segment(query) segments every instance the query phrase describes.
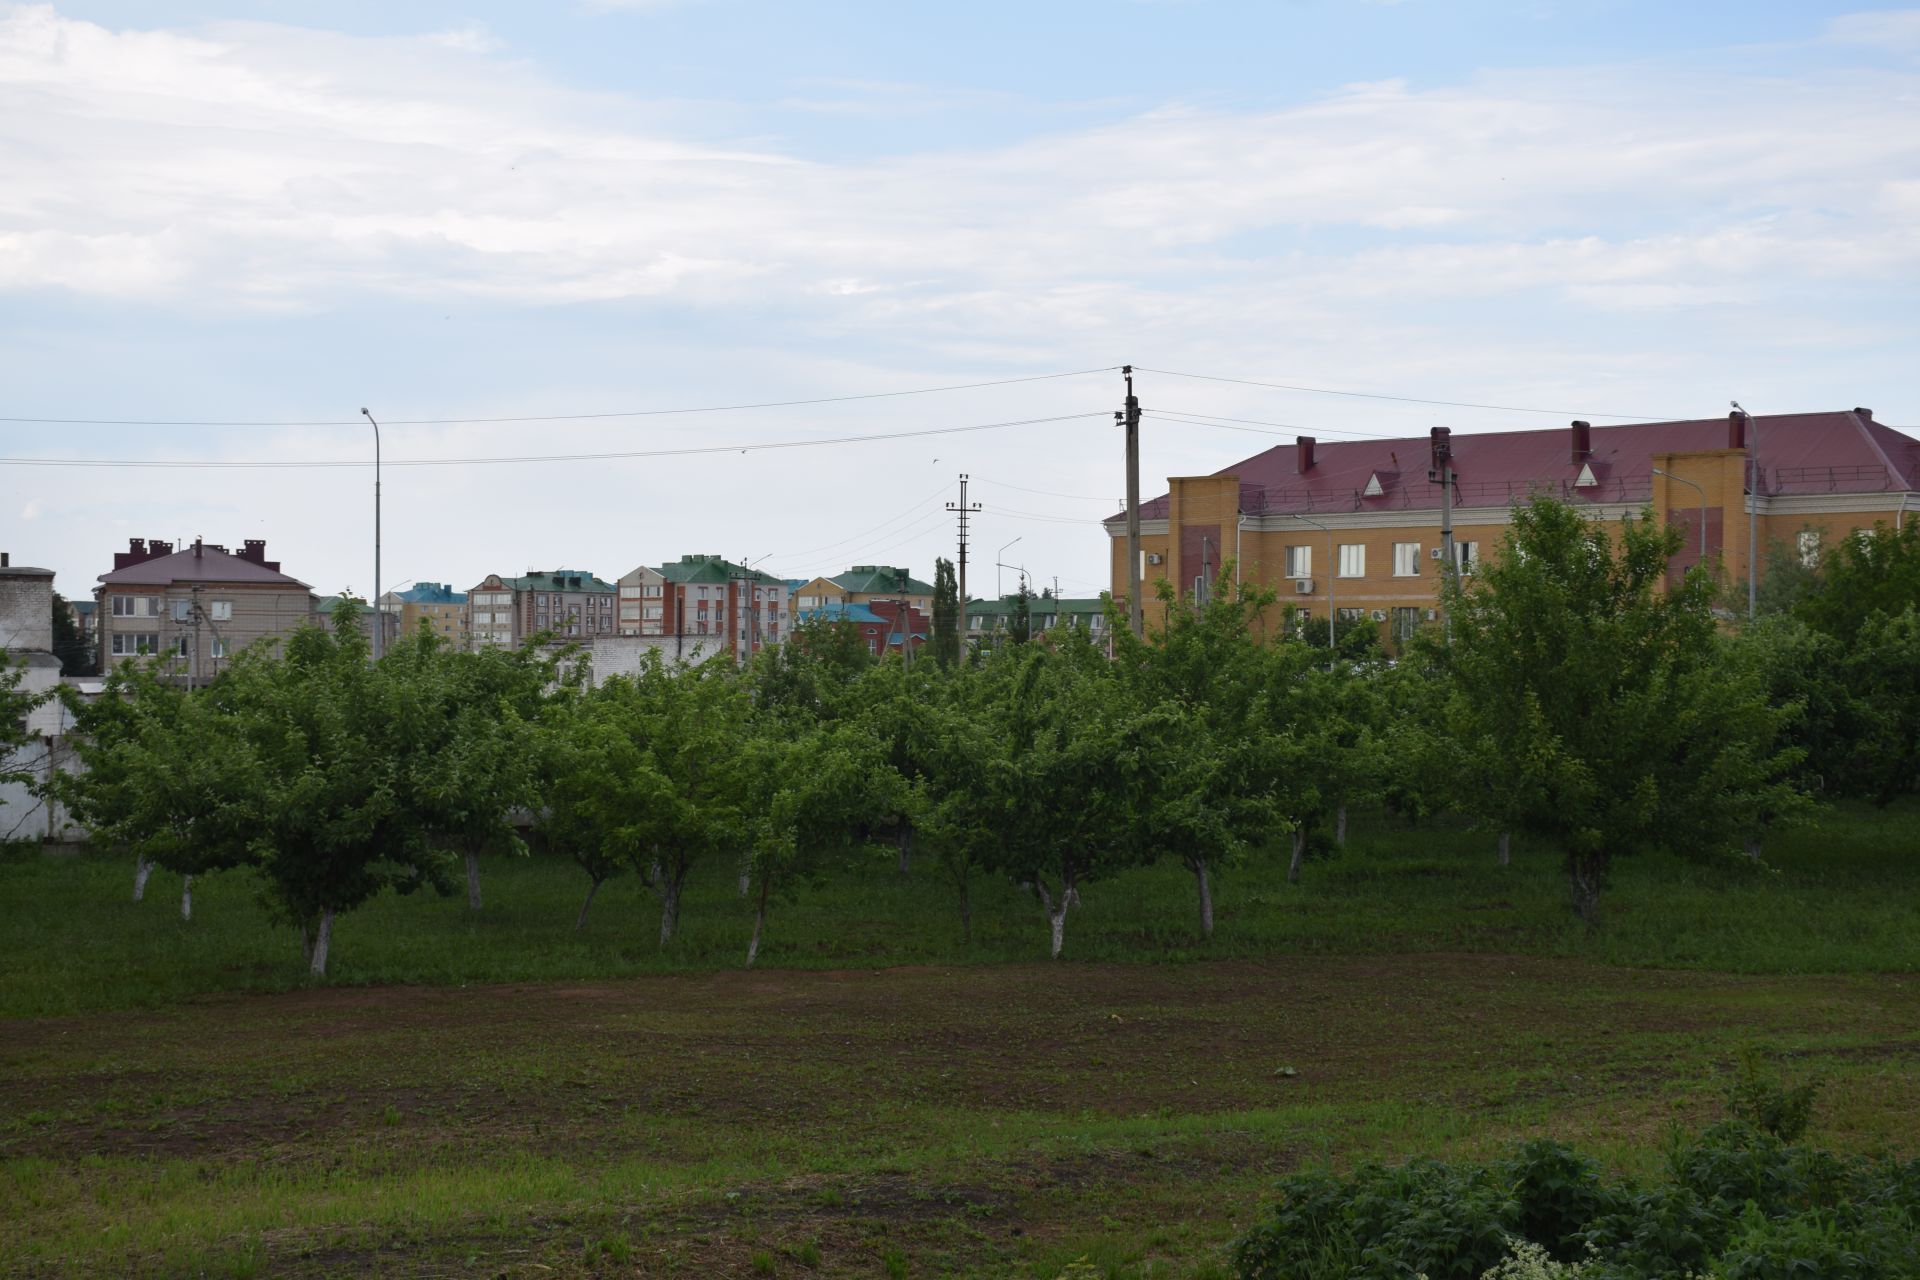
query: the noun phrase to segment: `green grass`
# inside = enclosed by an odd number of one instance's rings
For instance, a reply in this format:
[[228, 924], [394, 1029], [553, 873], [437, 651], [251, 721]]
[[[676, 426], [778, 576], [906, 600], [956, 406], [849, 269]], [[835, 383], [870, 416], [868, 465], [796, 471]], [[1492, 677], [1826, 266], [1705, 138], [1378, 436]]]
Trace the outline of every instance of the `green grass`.
[[[1338, 859], [1308, 864], [1301, 884], [1287, 885], [1280, 856], [1264, 857], [1216, 876], [1217, 930], [1209, 942], [1198, 938], [1192, 877], [1169, 862], [1089, 885], [1067, 925], [1069, 961], [1165, 961], [1293, 954], [1381, 954], [1437, 950], [1565, 956], [1622, 964], [1760, 973], [1913, 972], [1920, 964], [1920, 802], [1883, 811], [1851, 806], [1827, 812], [1818, 825], [1780, 835], [1759, 867], [1738, 859], [1694, 861], [1668, 856], [1620, 859], [1604, 904], [1605, 927], [1592, 933], [1571, 918], [1556, 857], [1516, 842], [1512, 867], [1495, 866], [1491, 837], [1446, 826], [1409, 827], [1357, 813], [1349, 846]], [[210, 875], [195, 885], [195, 919], [177, 918], [178, 878], [156, 872], [144, 903], [132, 903], [129, 860], [97, 853], [62, 856], [11, 852], [0, 866], [0, 1018], [161, 1006], [216, 992], [285, 990], [306, 984], [291, 930], [271, 924], [249, 874]], [[752, 918], [726, 865], [697, 868], [684, 904], [681, 935], [665, 950], [657, 945], [658, 901], [630, 876], [603, 887], [584, 932], [572, 930], [586, 879], [561, 857], [484, 860], [485, 909], [471, 914], [462, 896], [387, 895], [337, 922], [330, 984], [460, 984], [597, 978], [735, 967], [742, 962]], [[912, 964], [988, 964], [1044, 958], [1047, 930], [1038, 905], [1010, 884], [984, 877], [975, 883], [975, 945], [963, 947], [951, 886], [928, 864], [900, 877], [885, 854], [774, 905], [761, 965], [790, 968], [865, 968]]]

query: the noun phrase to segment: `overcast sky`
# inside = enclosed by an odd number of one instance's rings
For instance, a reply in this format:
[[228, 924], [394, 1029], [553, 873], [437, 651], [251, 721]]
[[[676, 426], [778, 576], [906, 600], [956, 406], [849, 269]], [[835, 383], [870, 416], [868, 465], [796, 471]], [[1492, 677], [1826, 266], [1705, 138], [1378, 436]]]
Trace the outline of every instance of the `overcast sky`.
[[[935, 554], [952, 554], [954, 478], [969, 470], [979, 502], [971, 588], [992, 594], [996, 552], [1071, 595], [1105, 586], [1104, 517], [1123, 491], [1117, 365], [1548, 411], [1468, 410], [1140, 374], [1147, 408], [1248, 419], [1235, 429], [1148, 418], [1146, 497], [1170, 474], [1208, 473], [1306, 430], [1394, 435], [1563, 425], [1569, 415], [1719, 416], [1733, 397], [1757, 413], [1870, 406], [1889, 425], [1920, 421], [1920, 9], [1864, 11], [1810, 0], [1033, 0], [930, 4], [714, 0], [0, 3], [0, 418], [0, 545], [83, 596], [130, 536], [267, 542], [287, 570], [325, 592], [371, 586], [372, 469], [43, 468], [19, 459], [370, 463], [363, 404], [385, 421], [385, 585], [567, 566], [604, 575], [711, 551], [798, 578], [881, 561], [930, 577]], [[880, 393], [1086, 370], [1110, 371], [935, 394], [675, 416], [555, 418]], [[1065, 417], [1060, 421], [857, 444], [738, 452], [738, 446]], [[724, 448], [711, 454], [433, 466], [408, 461]], [[21, 419], [340, 424], [328, 426], [83, 425]], [[546, 422], [401, 426], [406, 420], [516, 417]]]

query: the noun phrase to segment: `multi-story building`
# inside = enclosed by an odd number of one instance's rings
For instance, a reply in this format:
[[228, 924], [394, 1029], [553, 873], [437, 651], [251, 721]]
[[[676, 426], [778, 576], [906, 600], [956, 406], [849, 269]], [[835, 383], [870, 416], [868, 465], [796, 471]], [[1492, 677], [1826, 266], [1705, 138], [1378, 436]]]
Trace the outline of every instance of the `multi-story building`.
[[[918, 654], [929, 639], [928, 620], [916, 610], [891, 602], [882, 602], [874, 605], [829, 603], [798, 611], [795, 626], [822, 624], [851, 626], [873, 655], [907, 652]], [[907, 612], [904, 624], [900, 615], [902, 608]]]
[[36, 790], [57, 772], [76, 768], [67, 734], [72, 724], [64, 704], [50, 695], [61, 682], [61, 662], [54, 652], [54, 572], [50, 569], [12, 565], [10, 553], [0, 552], [0, 661], [18, 670], [18, 691], [44, 698], [24, 719], [25, 740], [0, 756], [0, 772], [14, 776], [0, 780], [0, 839], [64, 839], [73, 833], [63, 807]]
[[615, 634], [615, 587], [585, 571], [558, 569], [509, 578], [491, 575], [466, 593], [466, 626], [473, 646], [516, 646], [531, 637], [546, 632], [559, 642], [587, 642]]
[[933, 586], [912, 577], [907, 569], [890, 566], [867, 565], [856, 566], [838, 576], [814, 578], [792, 589], [795, 611], [803, 612], [831, 604], [870, 604], [874, 602], [902, 602], [930, 616], [932, 611]]
[[[1106, 606], [1103, 598], [1059, 598], [1044, 593], [1027, 597], [1030, 635], [1037, 635], [1057, 627], [1083, 627], [1097, 639], [1107, 636]], [[996, 600], [975, 600], [967, 606], [965, 635], [972, 641], [983, 640], [1006, 632], [1017, 597], [1004, 596]]]
[[[371, 646], [373, 642], [376, 617], [373, 607], [361, 599], [339, 595], [312, 596], [310, 604], [311, 624], [331, 631], [334, 624], [335, 613], [343, 600], [347, 602], [362, 634]], [[382, 637], [383, 652], [393, 647], [400, 635], [400, 619], [398, 613], [382, 610], [377, 616], [385, 631]]]
[[136, 655], [164, 657], [182, 678], [203, 683], [219, 673], [234, 653], [262, 639], [284, 639], [312, 619], [312, 595], [307, 584], [281, 572], [279, 562], [267, 560], [264, 540], [246, 540], [237, 554], [199, 540], [177, 551], [170, 541], [132, 539], [127, 552], [115, 553], [113, 570], [100, 576], [95, 595], [99, 631], [97, 649], [102, 664], [109, 666]]
[[390, 591], [381, 596], [381, 609], [395, 618], [398, 634], [404, 636], [412, 635], [424, 626], [449, 647], [463, 649], [469, 647], [467, 595], [453, 590], [451, 584], [421, 581], [404, 591]]
[[704, 655], [723, 649], [738, 660], [783, 640], [790, 628], [788, 582], [714, 555], [690, 555], [657, 567], [641, 566], [619, 579], [619, 630], [622, 635], [653, 639], [673, 657], [685, 657], [695, 650]]
[[[1542, 493], [1580, 504], [1594, 519], [1614, 523], [1647, 509], [1685, 533], [1671, 570], [1676, 576], [1705, 558], [1732, 584], [1747, 578], [1750, 543], [1765, 557], [1774, 544], [1786, 545], [1811, 564], [1833, 540], [1880, 522], [1897, 525], [1920, 509], [1920, 442], [1876, 422], [1867, 408], [1848, 411], [1631, 424], [1452, 436], [1453, 535], [1461, 573], [1498, 549], [1514, 506]], [[1424, 437], [1323, 443], [1305, 436], [1209, 476], [1170, 478], [1170, 492], [1142, 506], [1141, 554], [1144, 607], [1155, 612], [1154, 582], [1170, 580], [1185, 597], [1231, 562], [1237, 577], [1274, 589], [1300, 622], [1335, 615], [1382, 624], [1394, 639], [1433, 619], [1442, 566], [1441, 485], [1429, 480], [1430, 441]], [[1128, 586], [1125, 514], [1108, 519], [1114, 598], [1125, 601]], [[1757, 455], [1757, 486], [1746, 480]]]

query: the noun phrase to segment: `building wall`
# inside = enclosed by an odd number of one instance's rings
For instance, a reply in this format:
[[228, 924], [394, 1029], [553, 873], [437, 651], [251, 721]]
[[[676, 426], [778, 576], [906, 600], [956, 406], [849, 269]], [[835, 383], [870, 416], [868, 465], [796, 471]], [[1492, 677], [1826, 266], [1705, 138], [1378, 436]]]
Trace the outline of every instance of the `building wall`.
[[[100, 663], [109, 667], [131, 656], [141, 637], [158, 637], [160, 656], [177, 657], [183, 671], [206, 679], [218, 673], [231, 655], [263, 639], [282, 640], [311, 621], [311, 594], [302, 587], [279, 584], [239, 584], [197, 583], [163, 587], [110, 585], [102, 588], [98, 598]], [[139, 603], [120, 607], [142, 609], [140, 613], [116, 614], [116, 597]], [[120, 652], [115, 650], [115, 636], [122, 637]]]
[[52, 590], [53, 576], [50, 572], [43, 575], [13, 572], [0, 574], [0, 648], [16, 651], [51, 652], [53, 643], [52, 626]]
[[727, 652], [722, 637], [665, 635], [651, 636], [616, 636], [596, 637], [588, 653], [592, 681], [597, 684], [614, 675], [637, 676], [646, 654], [657, 652], [664, 662], [695, 665]]

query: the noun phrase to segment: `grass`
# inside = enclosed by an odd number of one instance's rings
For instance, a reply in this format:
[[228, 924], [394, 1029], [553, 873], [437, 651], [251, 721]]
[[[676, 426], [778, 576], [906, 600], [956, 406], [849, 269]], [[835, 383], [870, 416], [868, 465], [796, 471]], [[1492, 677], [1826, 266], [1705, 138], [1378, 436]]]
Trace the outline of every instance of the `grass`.
[[[1072, 961], [1164, 961], [1294, 954], [1384, 954], [1438, 950], [1561, 956], [1640, 966], [1759, 973], [1911, 972], [1920, 967], [1920, 899], [1913, 892], [1918, 802], [1883, 811], [1854, 806], [1828, 811], [1820, 825], [1782, 834], [1767, 851], [1767, 865], [1653, 856], [1620, 859], [1605, 902], [1605, 927], [1591, 933], [1571, 918], [1557, 859], [1516, 841], [1512, 867], [1495, 866], [1490, 836], [1441, 825], [1410, 829], [1377, 815], [1358, 815], [1344, 855], [1308, 865], [1300, 885], [1286, 884], [1282, 856], [1264, 857], [1218, 874], [1216, 936], [1199, 940], [1191, 876], [1168, 862], [1090, 885], [1068, 922], [1066, 957]], [[177, 918], [178, 878], [156, 872], [143, 903], [130, 902], [131, 866], [123, 856], [12, 854], [0, 866], [0, 1017], [41, 1016], [117, 1008], [157, 1008], [214, 992], [286, 990], [306, 984], [292, 930], [272, 924], [247, 873], [207, 876], [194, 886], [194, 920]], [[462, 896], [388, 895], [337, 921], [331, 984], [479, 983], [601, 978], [734, 967], [742, 962], [752, 919], [726, 865], [698, 867], [687, 891], [680, 936], [665, 950], [657, 945], [658, 901], [631, 875], [603, 887], [584, 932], [571, 927], [587, 882], [569, 860], [542, 856], [484, 860], [485, 909], [470, 913]], [[789, 968], [861, 968], [916, 964], [994, 964], [1044, 958], [1047, 931], [1038, 905], [1011, 885], [982, 877], [975, 885], [975, 945], [963, 947], [952, 889], [931, 865], [901, 877], [886, 854], [837, 872], [772, 910], [762, 965]]]
[[1220, 877], [1216, 938], [1196, 939], [1191, 878], [1163, 865], [1090, 886], [1068, 925], [1068, 964], [1048, 964], [1040, 908], [1010, 885], [976, 886], [976, 945], [962, 947], [950, 893], [933, 869], [847, 868], [774, 910], [762, 969], [739, 969], [750, 920], [725, 867], [706, 867], [689, 890], [682, 938], [658, 948], [656, 904], [631, 878], [603, 888], [584, 934], [570, 929], [585, 880], [556, 859], [488, 860], [484, 911], [433, 896], [387, 897], [339, 921], [332, 979], [308, 984], [290, 931], [272, 926], [242, 875], [196, 883], [194, 921], [177, 918], [177, 882], [159, 874], [136, 905], [123, 858], [8, 854], [0, 876], [0, 1275], [821, 1276], [1225, 1277], [1227, 1244], [1262, 1213], [1275, 1175], [1307, 1165], [1424, 1154], [1478, 1158], [1539, 1133], [1577, 1142], [1621, 1170], [1651, 1170], [1670, 1127], [1714, 1120], [1753, 1054], [1786, 1079], [1822, 1079], [1814, 1137], [1839, 1150], [1920, 1151], [1920, 958], [1909, 805], [1890, 812], [1843, 808], [1770, 848], [1767, 867], [1649, 857], [1621, 862], [1598, 934], [1572, 921], [1553, 857], [1521, 846], [1501, 869], [1486, 836], [1359, 816], [1349, 850], [1288, 886], [1280, 863], [1265, 859]]

